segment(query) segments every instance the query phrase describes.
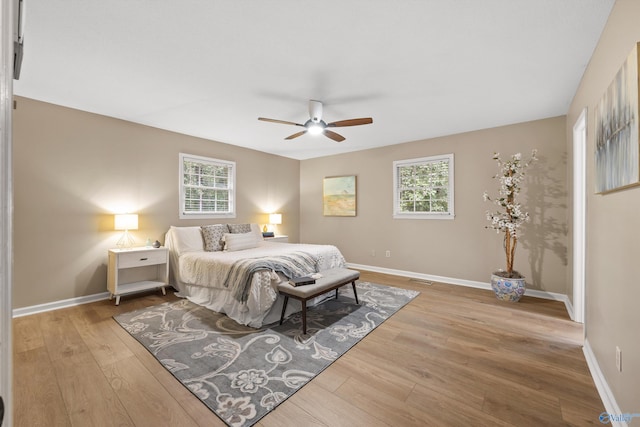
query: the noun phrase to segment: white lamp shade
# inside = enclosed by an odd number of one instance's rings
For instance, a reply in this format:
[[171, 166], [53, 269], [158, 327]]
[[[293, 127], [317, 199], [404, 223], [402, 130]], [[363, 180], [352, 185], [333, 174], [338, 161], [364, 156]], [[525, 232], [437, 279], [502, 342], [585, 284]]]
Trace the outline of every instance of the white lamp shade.
[[138, 230], [138, 214], [116, 214], [114, 220], [114, 230]]
[[269, 223], [271, 224], [278, 225], [282, 224], [282, 215], [278, 213], [274, 213], [269, 215]]

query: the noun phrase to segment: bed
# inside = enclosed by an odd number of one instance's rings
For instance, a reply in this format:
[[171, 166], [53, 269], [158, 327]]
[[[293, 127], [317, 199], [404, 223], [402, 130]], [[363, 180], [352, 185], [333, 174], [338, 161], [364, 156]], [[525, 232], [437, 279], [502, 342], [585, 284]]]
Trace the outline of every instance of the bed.
[[[244, 275], [247, 285], [243, 287], [243, 275], [234, 276], [238, 265], [286, 259], [295, 259], [293, 269], [308, 267], [313, 262], [317, 272], [347, 265], [339, 249], [332, 245], [295, 244], [265, 241], [257, 224], [216, 224], [204, 226], [178, 227], [172, 226], [165, 236], [165, 244], [170, 250], [170, 283], [177, 291], [177, 295], [214, 311], [224, 313], [230, 318], [241, 324], [256, 328], [279, 321], [284, 298], [277, 293], [278, 283], [288, 279], [287, 274], [291, 275], [292, 271], [285, 268], [261, 269]], [[287, 305], [287, 316], [302, 309], [300, 303]], [[326, 296], [308, 302], [308, 306], [316, 304]], [[293, 270], [302, 275], [304, 270]]]

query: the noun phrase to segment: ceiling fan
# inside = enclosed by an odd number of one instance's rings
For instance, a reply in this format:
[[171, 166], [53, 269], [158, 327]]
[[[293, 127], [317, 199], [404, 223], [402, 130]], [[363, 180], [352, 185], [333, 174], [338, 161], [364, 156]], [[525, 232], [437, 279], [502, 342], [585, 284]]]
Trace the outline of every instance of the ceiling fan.
[[258, 120], [270, 122], [304, 127], [305, 129], [289, 136], [284, 139], [289, 140], [293, 139], [303, 135], [308, 132], [313, 135], [323, 134], [329, 138], [337, 142], [341, 142], [346, 139], [341, 135], [328, 129], [328, 128], [354, 126], [369, 124], [373, 123], [373, 118], [360, 118], [344, 120], [327, 123], [322, 119], [323, 106], [321, 101], [309, 100], [309, 112], [310, 118], [303, 124], [280, 120], [259, 117]]

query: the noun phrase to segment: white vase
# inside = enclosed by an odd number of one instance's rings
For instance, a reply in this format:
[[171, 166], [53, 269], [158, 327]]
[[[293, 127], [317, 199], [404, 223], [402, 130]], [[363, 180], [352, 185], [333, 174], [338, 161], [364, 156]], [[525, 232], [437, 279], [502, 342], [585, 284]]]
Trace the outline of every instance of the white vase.
[[502, 277], [493, 273], [491, 276], [491, 285], [498, 299], [504, 301], [517, 302], [524, 294], [526, 290], [526, 285], [525, 278], [510, 278]]

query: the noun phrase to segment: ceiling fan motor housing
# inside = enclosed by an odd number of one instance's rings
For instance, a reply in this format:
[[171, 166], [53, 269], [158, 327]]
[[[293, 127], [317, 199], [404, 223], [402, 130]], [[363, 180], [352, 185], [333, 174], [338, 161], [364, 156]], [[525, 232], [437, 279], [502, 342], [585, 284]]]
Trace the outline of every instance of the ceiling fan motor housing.
[[321, 121], [322, 117], [323, 107], [321, 101], [311, 100], [309, 102], [309, 110], [310, 120], [315, 123], [319, 123]]

